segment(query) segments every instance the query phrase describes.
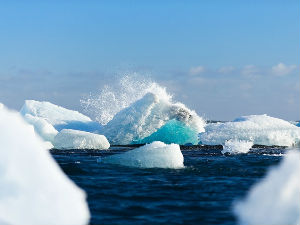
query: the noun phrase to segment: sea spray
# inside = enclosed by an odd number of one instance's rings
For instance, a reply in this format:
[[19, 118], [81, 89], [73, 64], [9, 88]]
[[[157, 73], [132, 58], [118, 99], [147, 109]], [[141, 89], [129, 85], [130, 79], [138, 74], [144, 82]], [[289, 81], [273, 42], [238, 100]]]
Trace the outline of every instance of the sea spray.
[[250, 149], [253, 145], [253, 142], [251, 141], [238, 140], [234, 140], [230, 139], [231, 140], [226, 140], [224, 146], [223, 144], [223, 148], [222, 152], [223, 154], [227, 153], [231, 154], [248, 153]]
[[182, 103], [174, 102], [171, 95], [167, 93], [165, 88], [152, 81], [129, 76], [125, 76], [115, 87], [105, 87], [97, 97], [80, 100], [86, 110], [94, 111], [96, 119], [102, 124], [106, 124], [103, 128], [103, 133], [108, 139], [111, 144], [119, 144], [148, 143], [155, 141], [163, 141], [167, 143], [183, 144], [188, 143], [198, 144], [198, 133], [204, 132], [205, 121], [194, 111], [189, 109]]
[[124, 76], [113, 85], [105, 85], [102, 89], [98, 94], [91, 94], [87, 97], [80, 100], [80, 102], [85, 112], [96, 120], [103, 125], [105, 125], [120, 111], [125, 108], [129, 106], [134, 102], [142, 98], [145, 94], [149, 93], [153, 93], [157, 95], [162, 99], [169, 101], [173, 98], [166, 92], [166, 88], [161, 86], [155, 82], [148, 78], [143, 77], [138, 75], [136, 72], [132, 74], [128, 74]]

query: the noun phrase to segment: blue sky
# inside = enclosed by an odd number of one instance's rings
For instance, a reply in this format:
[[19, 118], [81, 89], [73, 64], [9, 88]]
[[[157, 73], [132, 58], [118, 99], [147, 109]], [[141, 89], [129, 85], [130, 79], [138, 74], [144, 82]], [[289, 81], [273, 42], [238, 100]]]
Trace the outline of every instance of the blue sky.
[[231, 120], [241, 115], [266, 113], [270, 115], [290, 120], [300, 120], [299, 70], [299, 1], [216, 1], [124, 1], [46, 1], [2, 2], [0, 9], [0, 101], [12, 108], [20, 109], [25, 99], [47, 100], [72, 109], [82, 110], [78, 99], [91, 92], [96, 92], [108, 83], [114, 82], [115, 78], [129, 71], [150, 75], [159, 83], [165, 85], [175, 98], [209, 119]]

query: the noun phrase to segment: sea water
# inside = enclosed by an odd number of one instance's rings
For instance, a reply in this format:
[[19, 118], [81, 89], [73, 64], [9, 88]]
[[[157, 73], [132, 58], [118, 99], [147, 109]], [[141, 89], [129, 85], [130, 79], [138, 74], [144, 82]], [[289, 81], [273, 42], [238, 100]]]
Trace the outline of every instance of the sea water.
[[270, 166], [278, 164], [287, 149], [280, 147], [272, 147], [254, 146], [247, 154], [227, 155], [221, 154], [222, 146], [181, 146], [185, 167], [178, 169], [161, 169], [157, 168], [145, 169], [102, 163], [101, 159], [114, 154], [119, 154], [130, 150], [135, 147], [120, 147], [113, 147], [109, 150], [89, 151], [90, 150], [73, 151], [51, 150], [52, 154], [63, 170], [77, 185], [86, 191], [91, 215], [90, 224], [221, 224], [238, 224], [232, 210], [234, 202], [245, 197], [250, 187], [259, 181], [266, 173]]

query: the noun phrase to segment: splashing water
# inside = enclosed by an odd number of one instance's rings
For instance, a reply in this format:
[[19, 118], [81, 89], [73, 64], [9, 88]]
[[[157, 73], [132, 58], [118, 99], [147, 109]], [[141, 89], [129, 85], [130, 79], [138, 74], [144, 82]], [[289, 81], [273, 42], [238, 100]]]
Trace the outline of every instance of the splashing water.
[[104, 125], [103, 130], [103, 134], [108, 138], [109, 142], [115, 145], [120, 144], [145, 143], [150, 143], [153, 141], [163, 141], [167, 143], [173, 143], [182, 144], [189, 143], [198, 144], [198, 133], [204, 132], [205, 121], [194, 111], [189, 109], [182, 103], [177, 103], [172, 100], [172, 96], [167, 93], [165, 88], [148, 79], [139, 77], [137, 73], [132, 75], [127, 75], [121, 79], [116, 85], [111, 86], [107, 86], [101, 91], [99, 95], [91, 96], [86, 99], [80, 101], [86, 112], [93, 113], [97, 121]]
[[101, 125], [105, 125], [113, 118], [115, 114], [122, 110], [141, 98], [148, 93], [153, 93], [157, 95], [162, 99], [169, 101], [172, 99], [172, 96], [167, 93], [165, 88], [154, 82], [151, 79], [139, 76], [138, 73], [128, 74], [121, 78], [116, 84], [112, 85], [105, 85], [99, 94], [94, 95], [90, 94], [87, 98], [80, 100], [82, 106], [85, 112], [96, 119]]

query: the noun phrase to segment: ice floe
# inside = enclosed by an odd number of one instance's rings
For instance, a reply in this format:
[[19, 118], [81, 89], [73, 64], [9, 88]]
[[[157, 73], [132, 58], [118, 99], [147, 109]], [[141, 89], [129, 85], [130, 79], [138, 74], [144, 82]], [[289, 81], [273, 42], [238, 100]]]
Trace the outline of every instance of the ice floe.
[[181, 152], [179, 145], [175, 144], [167, 144], [157, 141], [150, 144], [147, 144], [141, 147], [126, 152], [121, 154], [117, 154], [103, 158], [102, 157], [101, 162], [122, 165], [131, 167], [148, 168], [171, 168], [176, 169], [184, 167], [184, 158]]
[[279, 166], [276, 166], [270, 169], [265, 178], [264, 178], [252, 187], [244, 200], [235, 203], [234, 207], [234, 211], [239, 221], [239, 224], [246, 225], [255, 225], [259, 224], [270, 225], [300, 225], [300, 152], [294, 151], [296, 152], [290, 152], [285, 155]]
[[111, 146], [110, 145], [105, 136], [97, 134], [81, 131], [69, 129], [63, 129], [55, 136], [54, 141], [53, 143], [55, 148], [60, 149], [107, 149]]
[[1, 224], [48, 224], [50, 223], [55, 225], [68, 224], [80, 225], [87, 224], [90, 216], [86, 199], [85, 193], [80, 189], [65, 175], [45, 148], [42, 140], [36, 135], [32, 126], [25, 122], [19, 113], [10, 111], [2, 106], [0, 110], [0, 128], [1, 132], [0, 139], [1, 146], [0, 151], [0, 187], [1, 191], [0, 198], [0, 218]]
[[202, 144], [207, 144], [211, 145], [224, 144], [226, 140], [234, 139], [235, 140], [251, 141], [255, 144], [266, 145], [291, 146], [299, 144], [300, 138], [300, 128], [288, 122], [281, 119], [276, 118], [265, 115], [251, 115], [241, 117], [231, 122], [208, 124], [205, 128], [205, 132], [199, 134], [199, 138]]

